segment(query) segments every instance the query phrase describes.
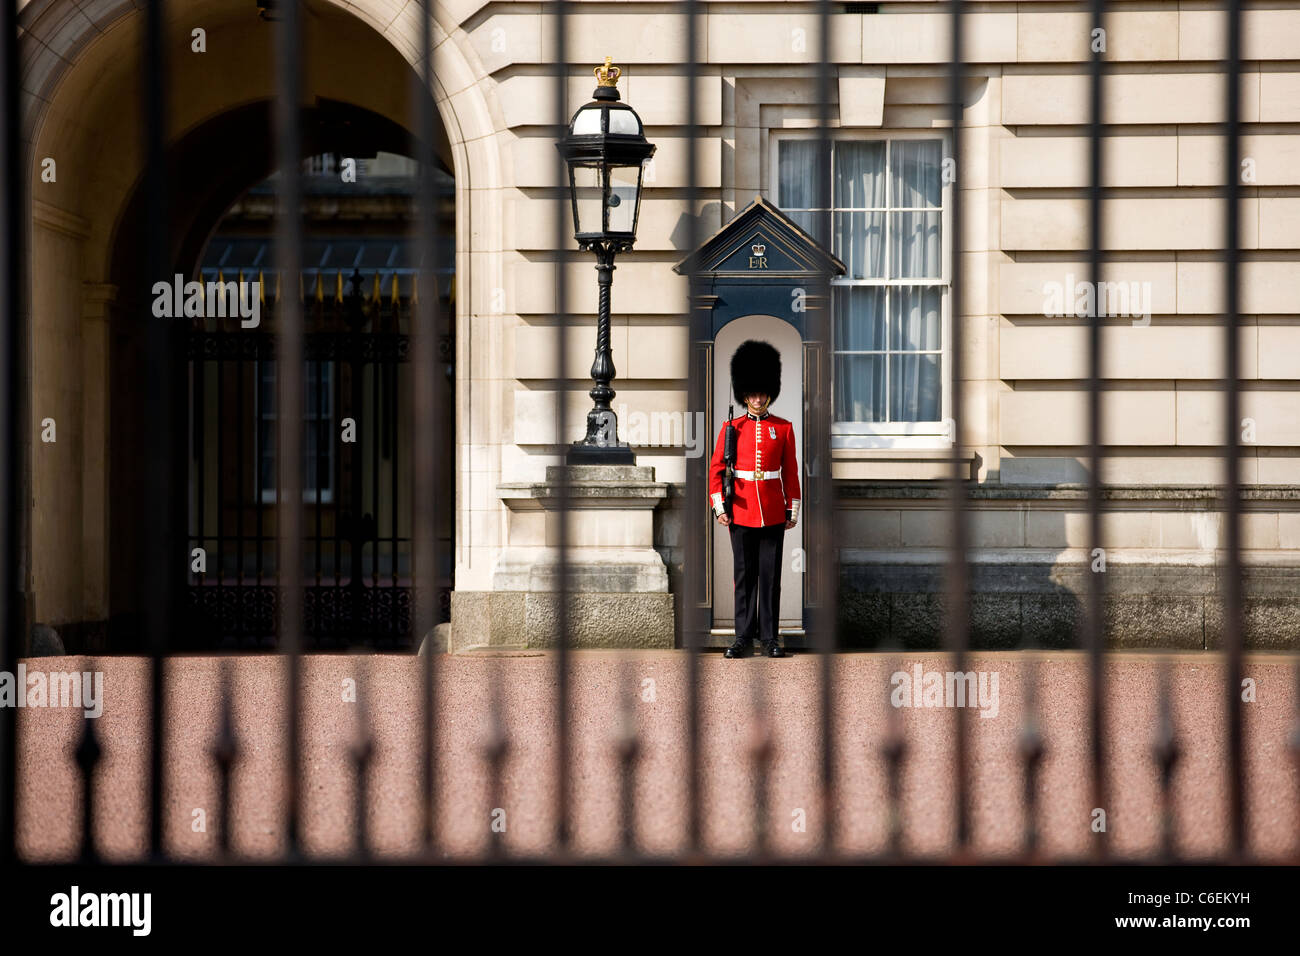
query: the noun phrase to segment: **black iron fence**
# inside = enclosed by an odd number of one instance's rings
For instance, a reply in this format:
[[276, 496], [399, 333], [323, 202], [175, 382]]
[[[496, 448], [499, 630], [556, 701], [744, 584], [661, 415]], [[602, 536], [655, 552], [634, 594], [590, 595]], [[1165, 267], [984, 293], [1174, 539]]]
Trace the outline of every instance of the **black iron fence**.
[[[355, 272], [345, 280], [340, 271], [327, 298], [319, 275], [314, 290], [299, 295], [305, 330], [304, 457], [305, 559], [304, 635], [318, 650], [363, 644], [396, 650], [412, 644], [410, 502], [413, 448], [405, 398], [410, 389], [411, 316], [419, 306], [418, 288], [394, 275], [381, 291], [380, 278]], [[258, 328], [242, 328], [239, 319], [200, 320], [187, 339], [191, 388], [188, 552], [201, 560], [189, 586], [191, 648], [274, 648], [279, 614], [276, 579], [276, 336], [280, 305], [274, 291], [262, 306]], [[440, 530], [436, 621], [450, 620], [450, 536]], [[437, 369], [451, 365], [453, 344], [450, 334], [437, 336]], [[454, 497], [454, 474], [442, 481], [445, 493]]]
[[[266, 334], [198, 333], [193, 340], [196, 383], [210, 357], [219, 363], [230, 348], [278, 363], [275, 427], [274, 534], [255, 531], [257, 593], [274, 586], [279, 614], [274, 638], [289, 667], [287, 739], [289, 859], [301, 859], [302, 652], [320, 622], [303, 612], [325, 562], [305, 568], [303, 541], [323, 543], [320, 508], [312, 535], [312, 496], [323, 489], [303, 468], [303, 444], [313, 399], [340, 385], [339, 361], [372, 362], [377, 357], [338, 338], [352, 332], [309, 332], [309, 304], [287, 295], [275, 311], [273, 342]], [[0, 293], [4, 298], [0, 359], [4, 413], [0, 420], [0, 621], [4, 622], [0, 667], [12, 674], [20, 651], [23, 619], [24, 449], [30, 416], [24, 358], [30, 320], [26, 189], [33, 163], [20, 138], [19, 34], [14, 2], [3, 13], [3, 147], [0, 151]], [[1225, 144], [1223, 349], [1226, 358], [1222, 497], [1227, 533], [1223, 568], [1226, 746], [1230, 758], [1230, 859], [1248, 858], [1241, 696], [1243, 657], [1240, 479], [1238, 468], [1240, 239], [1239, 199], [1241, 3], [1231, 0], [1223, 6]], [[394, 414], [388, 428], [410, 427], [413, 435], [411, 469], [375, 496], [411, 496], [412, 534], [386, 539], [411, 559], [404, 584], [415, 636], [427, 634], [435, 623], [439, 586], [434, 526], [453, 498], [432, 451], [444, 446], [447, 418], [436, 405], [434, 385], [444, 366], [436, 332], [438, 299], [430, 294], [409, 309], [410, 334], [393, 332], [381, 352], [412, 369], [410, 418]], [[833, 515], [836, 498], [829, 467], [807, 477], [804, 512], [808, 526], [808, 635], [819, 662], [820, 852], [826, 859], [837, 857], [836, 604], [839, 576]], [[302, 4], [287, 1], [274, 7], [279, 98], [275, 124], [280, 207], [275, 266], [290, 277], [302, 272], [301, 181]], [[165, 152], [167, 68], [163, 39], [163, 0], [146, 0], [141, 60], [146, 98], [144, 138], [151, 200], [141, 275], [170, 275]], [[161, 728], [169, 694], [163, 671], [180, 609], [169, 596], [168, 541], [154, 537], [142, 582], [151, 665], [150, 852], [165, 860], [161, 787], [166, 760]], [[688, 860], [703, 860], [701, 655], [711, 626], [704, 574], [687, 574], [676, 596], [676, 622], [687, 669]], [[966, 672], [970, 646], [969, 461], [954, 460], [948, 488], [953, 531], [947, 568], [946, 643], [954, 672]], [[564, 859], [572, 848], [573, 758], [569, 568], [561, 563], [556, 677], [556, 827], [552, 859]], [[418, 62], [423, 84], [414, 121], [421, 173], [419, 199], [422, 285], [432, 289], [437, 252], [434, 178], [435, 103], [429, 94], [437, 68], [429, 4], [425, 2]], [[1093, 574], [1079, 641], [1088, 654], [1088, 727], [1093, 806], [1106, 806], [1104, 575]], [[435, 858], [440, 839], [437, 814], [438, 655], [421, 656], [423, 699], [420, 751], [421, 858]], [[1094, 46], [1090, 69], [1089, 174], [1089, 268], [1094, 281], [1103, 276], [1104, 59]], [[1101, 547], [1103, 441], [1100, 310], [1093, 310], [1088, 341], [1089, 544]], [[686, 45], [681, 57], [688, 142], [686, 204], [694, 212], [700, 195], [698, 142], [705, 136], [697, 97], [703, 4], [682, 0]], [[1019, 743], [1025, 783], [1024, 860], [1039, 859], [1043, 702], [1031, 678]], [[807, 420], [831, 422], [831, 310], [820, 307], [809, 320], [808, 354], [824, 357], [805, 370]], [[947, 118], [958, 181], [964, 168], [964, 2], [952, 0]], [[902, 860], [901, 771], [909, 756], [896, 709], [879, 747], [888, 771], [888, 860]], [[955, 859], [972, 860], [970, 738], [959, 710], [950, 783], [955, 790]], [[15, 859], [16, 713], [0, 707], [0, 839], [5, 859]], [[1160, 722], [1152, 731], [1164, 802], [1164, 855], [1173, 854], [1170, 786], [1178, 752], [1167, 675], [1160, 683]], [[231, 768], [240, 743], [226, 676], [222, 721], [212, 754], [220, 775], [220, 849], [229, 852]], [[822, 157], [831, 150], [831, 2], [818, 2], [817, 126]], [[622, 859], [641, 859], [635, 828], [637, 736], [627, 731], [620, 738]], [[544, 7], [558, 22], [552, 51], [557, 140], [568, 124], [569, 2], [555, 0]], [[93, 787], [101, 751], [89, 718], [76, 756], [83, 784], [83, 858], [96, 859]], [[164, 423], [154, 430], [151, 498], [164, 508], [184, 491], [173, 482], [176, 429]], [[705, 408], [710, 356], [701, 311], [689, 305], [689, 408]], [[685, 528], [708, 528], [705, 460], [688, 459]], [[494, 733], [486, 754], [495, 793], [507, 751], [503, 689], [497, 682], [490, 695]], [[554, 239], [557, 321], [567, 337], [569, 238], [560, 215]], [[957, 326], [962, 315], [961, 190], [957, 188], [952, 213], [951, 313]], [[336, 531], [332, 545], [349, 550], [354, 584], [361, 547], [379, 539], [353, 515], [353, 527]], [[772, 740], [764, 736], [755, 748], [760, 818], [773, 759]], [[171, 353], [164, 321], [150, 322], [151, 362], [159, 369]], [[828, 164], [821, 163], [817, 184], [825, 213], [816, 230], [824, 244], [831, 235]], [[686, 534], [686, 568], [703, 568], [707, 559], [703, 533]], [[829, 431], [812, 429], [805, 457], [831, 461]], [[161, 411], [173, 407], [161, 374], [149, 377], [152, 405]], [[950, 381], [963, 381], [963, 336], [952, 334]], [[354, 759], [363, 779], [372, 753], [364, 729]], [[968, 412], [956, 386], [951, 409], [959, 430]], [[1106, 3], [1093, 0], [1089, 23], [1105, 24]], [[557, 531], [567, 554], [569, 518], [562, 508]], [[686, 246], [699, 246], [698, 221], [691, 215]], [[357, 831], [357, 859], [368, 859], [366, 832]], [[201, 547], [214, 533], [199, 525], [191, 543]], [[761, 825], [754, 859], [769, 858]], [[365, 821], [366, 787], [358, 787], [359, 821]], [[264, 637], [271, 628], [263, 621], [249, 628]], [[821, 288], [813, 301], [829, 303], [829, 289]], [[561, 400], [559, 435], [568, 434]], [[758, 706], [769, 690], [757, 680]], [[566, 178], [557, 155], [557, 183]]]

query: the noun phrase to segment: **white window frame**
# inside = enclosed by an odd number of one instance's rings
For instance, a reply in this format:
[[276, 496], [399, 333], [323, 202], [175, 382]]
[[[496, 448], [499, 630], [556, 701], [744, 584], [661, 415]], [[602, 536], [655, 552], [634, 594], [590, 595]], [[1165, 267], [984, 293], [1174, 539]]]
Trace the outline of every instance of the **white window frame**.
[[[307, 487], [308, 477], [303, 475], [302, 501], [306, 504], [333, 504], [337, 474], [337, 463], [333, 446], [329, 444], [329, 485], [320, 490]], [[278, 411], [265, 415], [261, 400], [264, 368], [271, 359], [258, 359], [255, 365], [257, 382], [254, 397], [254, 408], [255, 420], [263, 430], [254, 440], [258, 440], [270, 429], [272, 435], [278, 427]], [[278, 488], [263, 486], [260, 472], [255, 478], [261, 504], [276, 504], [278, 500]], [[322, 369], [329, 368], [331, 377], [330, 388], [326, 391], [330, 396], [329, 422], [335, 422], [336, 411], [333, 406], [333, 378], [336, 368], [336, 364], [323, 360], [313, 360]], [[320, 421], [307, 417], [314, 412], [304, 404], [304, 423]], [[272, 449], [276, 448], [277, 443], [272, 441]], [[280, 386], [277, 379], [276, 384], [277, 391]]]
[[[951, 271], [952, 255], [951, 214], [954, 184], [945, 180], [941, 185], [941, 276], [936, 279], [832, 279], [832, 286], [941, 286], [941, 420], [932, 422], [831, 422], [831, 448], [880, 449], [950, 449], [955, 429], [951, 425]], [[951, 158], [951, 136], [948, 130], [885, 130], [874, 128], [838, 128], [826, 131], [832, 140], [883, 142], [902, 140], [940, 140], [943, 159]], [[779, 150], [781, 141], [816, 140], [820, 133], [814, 129], [770, 131], [766, 196], [779, 209]], [[886, 234], [884, 253], [887, 261], [891, 253], [888, 243], [889, 212], [885, 212]], [[889, 210], [888, 148], [886, 144], [886, 209]], [[831, 184], [831, 203], [834, 210], [833, 178]], [[885, 364], [888, 376], [889, 359], [887, 354]], [[835, 363], [832, 359], [831, 371], [833, 379]]]

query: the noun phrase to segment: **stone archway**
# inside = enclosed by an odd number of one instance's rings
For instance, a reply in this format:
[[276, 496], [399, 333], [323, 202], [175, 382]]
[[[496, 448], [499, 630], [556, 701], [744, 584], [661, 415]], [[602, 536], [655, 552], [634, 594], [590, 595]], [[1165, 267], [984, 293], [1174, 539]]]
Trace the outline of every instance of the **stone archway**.
[[[143, 164], [137, 65], [141, 17], [130, 1], [102, 8], [92, 21], [68, 0], [32, 1], [22, 11], [27, 47], [24, 84], [33, 97], [23, 125], [32, 171], [30, 412], [35, 424], [48, 417], [58, 422], [58, 443], [31, 447], [27, 588], [29, 621], [51, 623], [63, 631], [69, 648], [107, 650], [104, 623], [130, 600], [113, 575], [133, 574], [131, 524], [142, 519], [139, 485], [116, 443], [149, 424], [114, 391], [113, 377], [130, 382], [130, 370], [113, 362], [131, 351], [112, 342], [141, 300], [122, 266], [121, 251], [134, 243], [134, 197], [140, 192]], [[265, 122], [256, 116], [274, 96], [273, 25], [257, 19], [251, 5], [229, 0], [169, 4], [168, 44], [169, 144], [177, 158], [189, 152], [198, 162], [176, 185], [172, 258], [178, 263], [194, 255], [231, 197], [266, 173]], [[306, 108], [318, 109], [325, 100], [357, 107], [400, 127], [415, 116], [412, 100], [418, 23], [373, 0], [345, 6], [331, 2], [309, 4], [304, 24]], [[498, 170], [491, 138], [491, 108], [474, 84], [452, 98], [438, 74], [434, 93], [444, 124], [435, 151], [457, 177], [457, 239], [472, 229], [469, 186], [491, 185]], [[477, 71], [463, 45], [436, 28], [437, 73], [472, 77]], [[457, 242], [462, 276], [461, 317], [472, 308], [467, 243]], [[206, 31], [206, 53], [191, 52], [190, 32], [199, 26]], [[54, 182], [41, 182], [42, 159], [57, 163]], [[468, 160], [469, 141], [476, 141], [473, 169]]]

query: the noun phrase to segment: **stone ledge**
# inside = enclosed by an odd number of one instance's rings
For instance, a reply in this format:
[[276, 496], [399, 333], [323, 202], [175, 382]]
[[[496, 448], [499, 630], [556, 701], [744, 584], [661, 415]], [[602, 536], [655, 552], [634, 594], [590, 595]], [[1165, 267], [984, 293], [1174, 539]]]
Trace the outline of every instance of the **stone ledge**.
[[654, 468], [650, 466], [618, 465], [587, 465], [555, 466], [546, 466], [546, 479], [540, 482], [509, 482], [497, 484], [498, 493], [510, 507], [518, 507], [526, 500], [553, 502], [562, 501], [567, 489], [568, 497], [586, 502], [598, 500], [660, 500], [669, 496], [668, 483], [654, 481]]
[[[1031, 547], [1012, 547], [994, 548], [980, 547], [968, 549], [967, 561], [972, 567], [994, 565], [1023, 566], [1051, 566], [1067, 572], [1090, 566], [1093, 560], [1090, 549], [1081, 547], [1053, 548]], [[1221, 548], [1190, 549], [1107, 548], [1107, 567], [1201, 568], [1210, 567], [1227, 568], [1228, 551]], [[836, 549], [841, 566], [941, 566], [947, 563], [951, 550], [945, 547], [907, 547], [865, 548], [841, 547]], [[1243, 568], [1300, 569], [1300, 549], [1244, 549], [1239, 553]]]
[[[530, 592], [455, 592], [452, 596], [452, 626], [451, 651], [458, 652], [473, 647], [502, 647], [531, 648], [559, 646], [559, 595]], [[673, 648], [675, 642], [673, 594], [659, 592], [634, 594], [569, 593], [567, 602], [570, 646], [586, 648], [601, 647]]]
[[[1048, 486], [1036, 485], [966, 484], [966, 497], [971, 500], [1037, 500], [1088, 501], [1088, 487], [1081, 484]], [[841, 498], [945, 500], [950, 497], [948, 485], [943, 482], [906, 484], [857, 481], [836, 481], [835, 490]], [[1111, 485], [1100, 488], [1102, 501], [1217, 501], [1226, 497], [1223, 489], [1216, 486], [1126, 486]], [[1290, 501], [1300, 503], [1300, 486], [1286, 485], [1253, 485], [1241, 487], [1241, 501]]]
[[[567, 567], [569, 590], [574, 593], [651, 593], [668, 591], [668, 572], [661, 555], [652, 548], [579, 547], [571, 550]], [[561, 569], [561, 555], [557, 549], [544, 547], [515, 547], [502, 552], [493, 568], [493, 588], [499, 592], [557, 592]]]
[[[603, 500], [659, 500], [669, 497], [664, 483], [626, 483], [592, 482], [569, 484], [568, 494], [571, 499], [584, 501]], [[518, 501], [530, 500], [563, 501], [564, 489], [560, 485], [544, 483], [502, 483], [497, 486], [497, 493], [509, 506]]]
[[[944, 480], [899, 482], [836, 478], [833, 487], [840, 502], [856, 499], [942, 501], [949, 500], [949, 486]], [[1088, 502], [1087, 485], [1031, 485], [977, 484], [965, 483], [966, 495], [970, 501], [997, 500], [1019, 501], [1034, 500]], [[1169, 502], [1176, 501], [1217, 501], [1224, 497], [1222, 489], [1216, 486], [1126, 486], [1110, 485], [1100, 489], [1103, 501]], [[1241, 501], [1294, 502], [1300, 509], [1300, 485], [1242, 485]], [[686, 496], [686, 482], [669, 482], [667, 498], [680, 499]]]
[[[1106, 575], [1104, 636], [1108, 647], [1211, 649], [1222, 646], [1222, 569], [1217, 567], [1111, 566]], [[1060, 568], [1045, 564], [1038, 567], [1019, 565], [972, 566], [970, 625], [973, 648], [1079, 647], [1088, 574], [1086, 567]], [[940, 565], [842, 565], [839, 614], [842, 647], [942, 648], [944, 637], [945, 568]], [[1243, 573], [1243, 626], [1246, 646], [1255, 649], [1300, 649], [1300, 567], [1286, 568], [1246, 568]]]

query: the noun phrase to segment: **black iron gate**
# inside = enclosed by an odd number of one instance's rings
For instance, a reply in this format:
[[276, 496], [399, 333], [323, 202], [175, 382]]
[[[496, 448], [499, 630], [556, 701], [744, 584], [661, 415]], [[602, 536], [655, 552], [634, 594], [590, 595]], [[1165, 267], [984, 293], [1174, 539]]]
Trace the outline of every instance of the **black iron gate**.
[[[286, 709], [288, 848], [300, 850], [301, 652], [307, 643], [361, 637], [409, 638], [410, 619], [432, 622], [431, 607], [411, 600], [411, 550], [422, 586], [437, 586], [424, 515], [449, 491], [423, 442], [403, 453], [397, 416], [408, 343], [401, 319], [436, 312], [436, 300], [415, 308], [364, 299], [356, 274], [348, 296], [268, 298], [267, 321], [256, 331], [206, 325], [191, 336], [193, 545], [203, 569], [189, 592], [217, 643], [277, 643], [290, 660]], [[20, 137], [16, 5], [9, 3], [0, 22], [0, 101], [3, 105], [0, 198], [0, 390], [6, 400], [0, 432], [0, 667], [13, 672], [21, 645], [20, 524], [24, 420], [23, 336], [27, 326], [24, 271], [23, 141]], [[1230, 758], [1230, 860], [1248, 856], [1241, 680], [1243, 641], [1239, 419], [1240, 232], [1241, 2], [1225, 0], [1224, 145], [1223, 338], [1226, 359], [1222, 499], [1228, 532], [1224, 560], [1225, 737]], [[300, 270], [300, 4], [279, 6], [276, 55], [282, 95], [276, 126], [283, 203], [277, 259], [292, 285]], [[837, 743], [833, 728], [835, 557], [826, 547], [810, 571], [823, 590], [809, 629], [819, 656], [823, 859], [839, 858], [835, 809]], [[167, 275], [163, 172], [163, 0], [147, 0], [141, 62], [145, 80], [150, 197], [146, 277]], [[688, 820], [690, 859], [700, 859], [704, 811], [700, 650], [708, 625], [703, 603], [687, 593], [680, 599], [683, 644], [687, 649]], [[162, 835], [166, 642], [174, 623], [165, 602], [150, 602], [145, 623], [151, 658], [150, 848], [154, 859], [165, 859]], [[945, 628], [954, 671], [964, 672], [969, 640], [966, 476], [956, 462], [949, 484], [953, 522]], [[557, 850], [571, 850], [570, 808], [573, 803], [566, 562], [561, 561], [556, 681]], [[1103, 581], [1094, 574], [1081, 630], [1090, 661], [1088, 740], [1096, 807], [1105, 805], [1104, 660]], [[1098, 277], [1105, 264], [1102, 247], [1103, 57], [1095, 48], [1089, 75], [1089, 273]], [[421, 852], [437, 860], [436, 781], [446, 770], [435, 763], [438, 723], [433, 695], [436, 654], [422, 660]], [[1092, 312], [1089, 343], [1090, 546], [1101, 541], [1101, 316]], [[0, 711], [0, 859], [14, 859], [17, 721], [12, 709]], [[681, 9], [686, 21], [687, 206], [695, 209], [699, 2], [688, 0]], [[414, 324], [412, 413], [420, 434], [434, 434], [432, 375], [436, 359], [428, 321]], [[972, 748], [959, 719], [952, 773], [958, 861], [971, 859]], [[955, 168], [962, 168], [964, 0], [950, 0], [949, 111]], [[817, 126], [824, 156], [829, 151], [831, 3], [818, 2]], [[1032, 701], [1021, 739], [1028, 800], [1026, 853], [1036, 852], [1037, 773], [1044, 751]], [[99, 750], [88, 718], [80, 758], [84, 795], [83, 855], [95, 857], [93, 787]], [[565, 129], [567, 0], [556, 0], [553, 59], [556, 133]], [[902, 744], [893, 736], [881, 742], [889, 762], [891, 846], [899, 849]], [[1165, 683], [1159, 744], [1163, 812], [1167, 812], [1176, 746]], [[638, 755], [634, 733], [623, 748], [626, 856], [637, 859], [632, 768]], [[825, 478], [805, 496], [819, 539], [832, 542], [833, 489]], [[431, 197], [433, 101], [424, 94], [418, 100], [423, 196]], [[169, 430], [161, 427], [151, 460], [157, 499], [169, 498]], [[687, 472], [692, 526], [703, 527], [707, 509], [700, 458]], [[421, 9], [421, 90], [433, 88], [431, 2]], [[144, 579], [158, 594], [166, 575], [167, 543], [154, 541]], [[253, 428], [226, 423], [227, 407], [243, 423], [248, 402], [274, 403], [277, 396], [285, 413], [277, 420], [272, 403]], [[166, 326], [150, 325], [149, 367], [166, 367]], [[501, 732], [491, 746], [493, 793], [501, 779], [507, 739]], [[567, 334], [565, 269], [557, 274], [555, 316]], [[416, 541], [402, 534], [401, 506], [414, 498]], [[691, 408], [702, 408], [705, 377], [692, 363]], [[813, 403], [818, 421], [831, 420], [824, 378]], [[430, 251], [436, 234], [429, 200], [419, 234]], [[692, 535], [687, 567], [702, 567], [702, 535]], [[556, 217], [556, 259], [569, 259], [564, 224]], [[357, 440], [322, 441], [352, 418]], [[961, 382], [961, 334], [955, 334], [951, 378]], [[225, 737], [216, 752], [227, 782], [232, 748]], [[562, 555], [568, 543], [567, 512], [560, 509], [557, 533]], [[1089, 24], [1104, 24], [1108, 4], [1092, 0]], [[758, 756], [763, 794], [771, 749], [765, 746]], [[955, 264], [960, 263], [962, 229], [954, 209]], [[503, 727], [501, 695], [493, 693], [494, 726]], [[267, 368], [277, 356], [292, 358], [279, 377]], [[278, 585], [303, 598], [282, 602]], [[274, 447], [286, 450], [282, 460], [266, 460]], [[362, 772], [370, 750], [356, 750]], [[369, 790], [356, 788], [363, 811]], [[161, 409], [168, 397], [149, 394]]]
[[[393, 272], [387, 281], [355, 272], [305, 280], [303, 384], [303, 633], [310, 646], [325, 648], [361, 644], [401, 648], [412, 643], [410, 520], [411, 452], [403, 419], [410, 347], [411, 278]], [[277, 381], [275, 319], [286, 282], [260, 283], [265, 309], [257, 328], [242, 328], [238, 318], [197, 320], [187, 342], [190, 373], [189, 600], [198, 642], [205, 647], [274, 647], [281, 614], [276, 555], [278, 466], [275, 450]], [[438, 621], [448, 618], [450, 579], [440, 581]], [[442, 336], [441, 357], [450, 362], [450, 338]]]

